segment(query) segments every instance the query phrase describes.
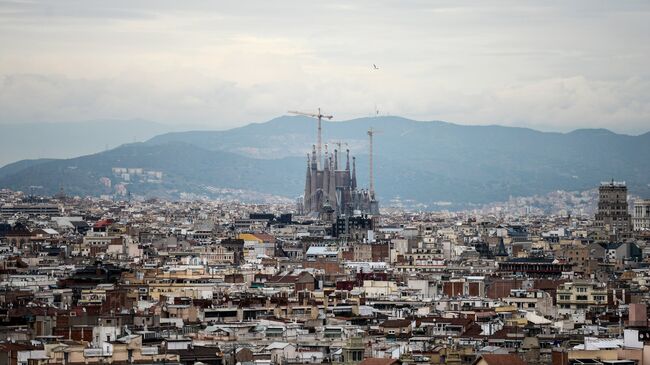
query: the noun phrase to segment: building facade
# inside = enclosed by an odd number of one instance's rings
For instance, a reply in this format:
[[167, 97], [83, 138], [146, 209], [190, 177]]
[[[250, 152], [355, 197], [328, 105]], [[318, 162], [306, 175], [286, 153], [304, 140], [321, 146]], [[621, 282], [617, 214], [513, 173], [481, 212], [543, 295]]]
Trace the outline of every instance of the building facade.
[[325, 151], [324, 161], [320, 162], [314, 145], [311, 155], [307, 155], [307, 168], [303, 200], [304, 214], [315, 215], [321, 218], [332, 220], [339, 216], [344, 215], [352, 216], [356, 213], [373, 214], [378, 215], [378, 203], [371, 191], [357, 188], [356, 167], [355, 157], [352, 158], [352, 168], [350, 168], [350, 157], [349, 150], [346, 150], [346, 161], [344, 169], [339, 167], [339, 153], [337, 149], [331, 154]]
[[599, 190], [599, 195], [598, 210], [595, 217], [596, 226], [609, 235], [612, 240], [619, 240], [629, 238], [631, 234], [631, 217], [628, 211], [627, 198], [627, 188], [625, 182], [610, 181], [601, 183]]
[[634, 205], [632, 221], [634, 231], [650, 230], [650, 199], [639, 199], [634, 202]]
[[556, 297], [556, 301], [558, 310], [558, 314], [571, 314], [580, 311], [586, 312], [591, 310], [596, 311], [604, 311], [608, 303], [607, 289], [602, 285], [592, 282], [575, 281], [565, 283], [558, 287]]

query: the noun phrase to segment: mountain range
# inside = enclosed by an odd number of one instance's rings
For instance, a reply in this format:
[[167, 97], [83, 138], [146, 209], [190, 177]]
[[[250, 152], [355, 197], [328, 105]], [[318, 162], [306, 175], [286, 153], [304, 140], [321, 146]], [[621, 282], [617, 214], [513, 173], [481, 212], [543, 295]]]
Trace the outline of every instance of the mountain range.
[[[323, 122], [323, 139], [331, 152], [334, 148], [349, 149], [357, 158], [357, 166], [360, 186], [368, 186], [368, 138], [365, 132], [371, 127], [379, 131], [375, 138], [376, 188], [380, 200], [386, 201], [396, 197], [432, 206], [441, 202], [448, 202], [458, 207], [507, 199], [511, 196], [528, 196], [556, 190], [586, 190], [597, 186], [600, 181], [612, 179], [627, 181], [630, 191], [637, 195], [650, 196], [650, 133], [634, 136], [618, 134], [602, 129], [582, 129], [567, 133], [542, 132], [530, 129], [496, 126], [468, 126], [438, 121], [424, 122], [395, 117], [374, 117], [338, 122]], [[246, 194], [269, 194], [292, 198], [300, 195], [304, 186], [306, 155], [311, 149], [316, 137], [315, 119], [283, 116], [269, 121], [224, 131], [196, 131], [163, 133], [140, 143], [131, 143], [106, 151], [69, 159], [22, 160], [0, 168], [0, 186], [25, 191], [31, 186], [42, 186], [42, 194], [53, 194], [63, 187], [68, 194], [87, 195], [112, 194], [116, 186], [125, 183], [124, 177], [113, 172], [114, 167], [137, 168], [161, 172], [163, 177], [160, 181], [133, 177], [124, 185], [134, 194], [175, 198], [184, 193], [213, 196], [220, 191], [245, 190]]]
[[171, 126], [141, 119], [125, 120], [94, 120], [81, 122], [0, 124], [0, 166], [24, 159], [51, 158], [70, 158], [106, 150], [129, 142], [142, 141], [163, 133], [180, 130], [178, 126]]

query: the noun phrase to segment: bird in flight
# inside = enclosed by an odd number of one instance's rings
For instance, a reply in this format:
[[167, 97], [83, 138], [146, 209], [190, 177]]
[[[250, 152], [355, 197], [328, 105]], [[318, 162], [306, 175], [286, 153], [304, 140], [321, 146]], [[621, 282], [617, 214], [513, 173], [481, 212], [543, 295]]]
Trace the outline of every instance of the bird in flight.
[[373, 69], [377, 70], [380, 68], [376, 66], [376, 64], [373, 64]]

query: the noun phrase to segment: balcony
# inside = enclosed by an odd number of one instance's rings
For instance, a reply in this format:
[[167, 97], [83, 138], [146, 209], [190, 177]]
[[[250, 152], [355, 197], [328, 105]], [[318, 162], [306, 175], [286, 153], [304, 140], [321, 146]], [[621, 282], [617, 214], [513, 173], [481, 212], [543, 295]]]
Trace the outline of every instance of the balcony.
[[84, 349], [84, 357], [108, 357], [112, 356], [112, 351], [106, 351], [102, 348], [86, 348], [88, 349]]

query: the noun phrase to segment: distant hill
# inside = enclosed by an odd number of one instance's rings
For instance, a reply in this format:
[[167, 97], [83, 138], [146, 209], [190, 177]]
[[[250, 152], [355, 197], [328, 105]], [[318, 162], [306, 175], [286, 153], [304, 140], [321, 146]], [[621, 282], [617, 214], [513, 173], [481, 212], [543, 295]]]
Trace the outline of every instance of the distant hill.
[[29, 168], [35, 166], [49, 162], [55, 160], [51, 159], [31, 159], [23, 160], [12, 163], [5, 166], [0, 169], [0, 179], [6, 176], [10, 176], [21, 171]]
[[[594, 187], [602, 180], [613, 178], [627, 180], [631, 190], [643, 195], [650, 194], [650, 133], [638, 136], [620, 135], [604, 129], [583, 129], [568, 133], [552, 133], [536, 131], [531, 129], [496, 126], [467, 126], [437, 121], [421, 122], [398, 117], [359, 118], [343, 122], [323, 122], [324, 141], [347, 140], [353, 152], [360, 156], [361, 178], [366, 178], [367, 129], [371, 126], [383, 132], [376, 137], [377, 185], [379, 194], [389, 197], [396, 195], [421, 201], [483, 202], [504, 199], [511, 195], [535, 195], [559, 189], [572, 190], [586, 190]], [[315, 141], [315, 120], [303, 117], [280, 117], [268, 122], [220, 132], [199, 131], [162, 134], [146, 142], [152, 144], [171, 141], [180, 141], [212, 150], [222, 150], [257, 158], [274, 158], [304, 155]]]
[[[383, 132], [376, 136], [376, 187], [379, 197], [384, 201], [398, 196], [431, 205], [438, 201], [450, 202], [455, 206], [504, 200], [511, 196], [528, 196], [558, 190], [588, 190], [609, 179], [626, 180], [632, 193], [650, 197], [650, 133], [638, 136], [622, 135], [599, 129], [578, 130], [570, 133], [547, 133], [529, 129], [494, 126], [464, 126], [443, 122], [421, 122], [395, 117], [378, 117], [323, 123], [324, 141], [344, 141], [357, 157], [358, 176], [362, 186], [367, 186], [367, 130], [370, 126]], [[298, 117], [280, 117], [265, 123], [254, 124], [226, 131], [199, 131], [168, 133], [156, 136], [145, 143], [130, 144], [105, 152], [73, 159], [41, 162], [23, 162], [23, 167], [12, 165], [0, 169], [0, 186], [21, 189], [31, 185], [47, 185], [47, 192], [56, 192], [63, 185], [67, 191], [82, 194], [96, 194], [110, 192], [98, 184], [99, 178], [111, 175], [111, 167], [139, 167], [163, 171], [166, 176], [161, 184], [131, 184], [129, 188], [132, 192], [173, 197], [180, 192], [205, 192], [208, 187], [239, 188], [257, 192], [294, 197], [301, 194], [304, 182], [305, 157], [315, 140], [316, 127], [313, 119]]]
[[[177, 199], [180, 192], [207, 194], [213, 188], [241, 189], [276, 194], [295, 191], [302, 182], [295, 175], [293, 181], [282, 175], [301, 168], [298, 158], [269, 161], [251, 159], [243, 156], [217, 151], [209, 151], [188, 144], [173, 142], [157, 145], [146, 145], [139, 143], [124, 145], [112, 150], [71, 159], [45, 161], [39, 164], [27, 164], [24, 168], [9, 174], [4, 173], [11, 165], [0, 169], [0, 186], [25, 191], [32, 185], [42, 186], [42, 194], [55, 194], [62, 186], [69, 195], [89, 195], [112, 194], [114, 185], [123, 182], [122, 178], [113, 174], [112, 167], [137, 168], [163, 172], [162, 183], [138, 182], [136, 177], [131, 177], [132, 181], [127, 184], [131, 193]], [[111, 179], [112, 185], [110, 189], [99, 181], [103, 177]], [[258, 190], [260, 180], [265, 180], [264, 188]]]
[[26, 159], [55, 158], [69, 158], [98, 152], [127, 143], [146, 140], [156, 135], [176, 130], [178, 128], [144, 120], [95, 120], [91, 121], [62, 123], [36, 123], [0, 124], [0, 166]]

